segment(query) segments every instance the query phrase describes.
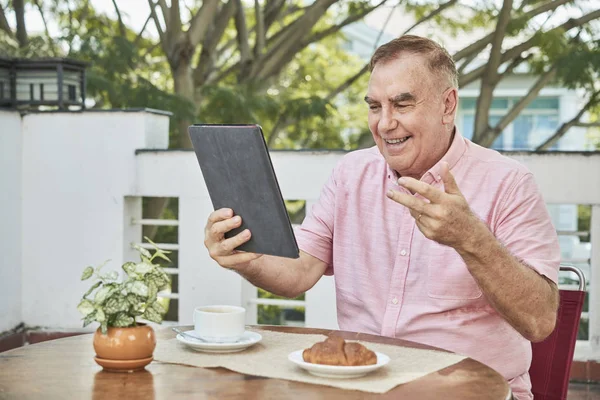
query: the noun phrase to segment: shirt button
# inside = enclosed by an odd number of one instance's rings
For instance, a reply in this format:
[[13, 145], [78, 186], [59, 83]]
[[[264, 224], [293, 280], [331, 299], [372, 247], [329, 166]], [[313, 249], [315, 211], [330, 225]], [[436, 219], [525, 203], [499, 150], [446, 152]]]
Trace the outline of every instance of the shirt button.
[[392, 302], [394, 305], [398, 304], [398, 300], [395, 296], [392, 301]]
[[407, 254], [407, 251], [403, 249], [403, 251], [402, 249], [400, 253], [403, 257], [404, 256]]

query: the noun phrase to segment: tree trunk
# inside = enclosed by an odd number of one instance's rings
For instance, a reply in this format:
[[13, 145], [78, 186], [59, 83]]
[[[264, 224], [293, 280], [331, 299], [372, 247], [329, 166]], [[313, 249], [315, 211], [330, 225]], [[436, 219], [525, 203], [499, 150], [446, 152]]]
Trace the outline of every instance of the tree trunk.
[[14, 0], [13, 5], [16, 15], [17, 37], [20, 49], [24, 47], [28, 44], [28, 40], [25, 22], [25, 15], [24, 0]]
[[[181, 57], [176, 67], [172, 67], [172, 71], [174, 82], [174, 87], [175, 93], [195, 103], [194, 92], [194, 86], [193, 75], [190, 61], [186, 58]], [[188, 133], [188, 128], [193, 122], [187, 119], [184, 119], [178, 122], [178, 143], [176, 144], [178, 148], [188, 149], [192, 149], [192, 145]]]

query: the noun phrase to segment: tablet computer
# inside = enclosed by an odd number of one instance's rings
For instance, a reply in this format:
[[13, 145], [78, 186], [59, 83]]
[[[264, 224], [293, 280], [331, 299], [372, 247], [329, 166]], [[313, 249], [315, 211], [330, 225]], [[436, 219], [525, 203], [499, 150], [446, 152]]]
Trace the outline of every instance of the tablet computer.
[[236, 249], [243, 251], [292, 258], [299, 258], [299, 250], [262, 131], [260, 125], [236, 125], [194, 124], [188, 130], [214, 209], [231, 208], [235, 214], [242, 217], [242, 225], [226, 234], [227, 239], [233, 236], [248, 228], [252, 234], [251, 239]]

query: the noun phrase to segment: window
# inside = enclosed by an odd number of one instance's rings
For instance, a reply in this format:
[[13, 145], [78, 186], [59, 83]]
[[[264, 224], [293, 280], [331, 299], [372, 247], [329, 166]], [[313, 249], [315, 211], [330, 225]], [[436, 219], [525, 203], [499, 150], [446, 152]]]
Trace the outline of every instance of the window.
[[[540, 97], [531, 102], [521, 113], [518, 117], [509, 124], [495, 141], [491, 147], [495, 149], [514, 150], [533, 150], [556, 131], [559, 126], [559, 99], [555, 97]], [[460, 100], [459, 119], [462, 124], [462, 133], [464, 137], [471, 139], [473, 135], [476, 103], [477, 99], [467, 97]], [[520, 99], [511, 97], [493, 99], [490, 109], [490, 126], [495, 126], [501, 119]], [[557, 145], [553, 145], [552, 149], [557, 149]]]

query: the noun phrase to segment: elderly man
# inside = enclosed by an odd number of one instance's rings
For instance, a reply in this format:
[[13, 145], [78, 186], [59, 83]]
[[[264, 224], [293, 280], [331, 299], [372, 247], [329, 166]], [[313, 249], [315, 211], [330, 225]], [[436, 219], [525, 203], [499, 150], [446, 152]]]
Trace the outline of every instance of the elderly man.
[[301, 250], [299, 259], [289, 259], [239, 252], [233, 250], [250, 238], [250, 232], [245, 231], [230, 239], [224, 239], [224, 233], [241, 224], [241, 218], [228, 209], [217, 210], [209, 216], [205, 243], [211, 255], [221, 266], [235, 270], [255, 285], [277, 294], [293, 297], [308, 290], [325, 274], [335, 274], [339, 327], [344, 330], [391, 336], [444, 348], [476, 359], [499, 371], [509, 381], [516, 399], [532, 399], [528, 370], [531, 360], [531, 342], [544, 340], [554, 329], [558, 303], [557, 279], [560, 255], [557, 236], [533, 177], [524, 166], [493, 151], [479, 146], [462, 137], [454, 125], [458, 102], [456, 66], [448, 53], [434, 41], [415, 36], [403, 36], [379, 47], [371, 59], [371, 75], [365, 100], [368, 105], [368, 123], [377, 146], [345, 155], [333, 171], [318, 201], [295, 234]]

